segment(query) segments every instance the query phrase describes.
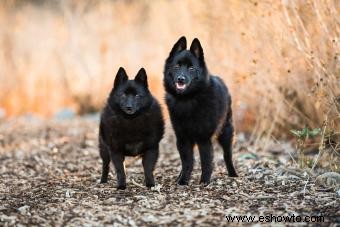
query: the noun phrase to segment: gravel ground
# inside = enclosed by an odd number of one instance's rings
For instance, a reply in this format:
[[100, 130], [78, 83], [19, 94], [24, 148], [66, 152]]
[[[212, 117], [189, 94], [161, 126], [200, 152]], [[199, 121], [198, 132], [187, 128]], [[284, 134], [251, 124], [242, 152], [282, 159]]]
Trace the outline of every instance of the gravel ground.
[[[216, 144], [215, 150], [215, 168], [212, 182], [207, 188], [198, 184], [200, 173], [198, 151], [195, 152], [196, 162], [190, 186], [176, 186], [175, 181], [180, 169], [179, 156], [175, 147], [175, 138], [169, 126], [161, 145], [160, 157], [155, 172], [157, 186], [150, 190], [142, 186], [144, 180], [141, 160], [137, 158], [129, 158], [126, 163], [128, 179], [126, 191], [115, 190], [115, 177], [112, 168], [108, 184], [98, 184], [101, 167], [97, 146], [97, 120], [79, 118], [61, 121], [44, 121], [33, 118], [21, 118], [0, 122], [0, 226], [27, 225], [60, 226], [77, 226], [128, 225], [132, 226], [149, 225], [228, 225], [239, 225], [236, 220], [232, 223], [227, 220], [226, 215], [255, 215], [257, 219], [261, 215], [299, 215], [303, 216], [323, 215], [326, 223], [317, 223], [323, 225], [340, 222], [340, 197], [334, 189], [314, 185], [315, 177], [312, 173], [304, 192], [307, 175], [301, 170], [293, 168], [286, 148], [276, 147], [263, 151], [250, 148], [241, 141], [235, 145], [234, 159], [240, 178], [227, 178], [221, 150]], [[311, 223], [301, 222], [305, 225]], [[283, 223], [292, 225], [295, 223]]]

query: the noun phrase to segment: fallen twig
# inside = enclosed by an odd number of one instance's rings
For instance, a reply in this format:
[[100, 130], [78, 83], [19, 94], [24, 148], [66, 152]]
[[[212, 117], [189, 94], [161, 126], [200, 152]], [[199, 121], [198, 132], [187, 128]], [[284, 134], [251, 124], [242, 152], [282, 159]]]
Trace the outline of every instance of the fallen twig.
[[132, 184], [134, 184], [136, 186], [143, 188], [145, 188], [145, 186], [138, 183], [133, 179], [132, 178], [132, 182], [131, 180]]

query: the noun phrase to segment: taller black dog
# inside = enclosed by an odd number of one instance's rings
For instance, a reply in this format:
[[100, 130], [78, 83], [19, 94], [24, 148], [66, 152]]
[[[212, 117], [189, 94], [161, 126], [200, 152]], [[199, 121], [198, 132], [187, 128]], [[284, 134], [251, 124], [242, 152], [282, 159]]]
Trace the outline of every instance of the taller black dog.
[[221, 79], [218, 77], [210, 75], [206, 66], [202, 47], [198, 39], [194, 39], [191, 45], [190, 50], [186, 50], [186, 39], [183, 35], [173, 47], [165, 63], [164, 76], [164, 84], [166, 92], [166, 100], [171, 120], [177, 139], [177, 146], [182, 162], [182, 170], [176, 182], [181, 185], [187, 185], [193, 168], [193, 148], [194, 144], [198, 145], [200, 155], [202, 172], [201, 179], [201, 183], [205, 184], [209, 184], [213, 168], [213, 152], [211, 139], [216, 132], [218, 140], [224, 151], [224, 159], [228, 170], [229, 176], [233, 177], [237, 176], [232, 160], [232, 149], [233, 131], [231, 103], [231, 98], [227, 88]]
[[126, 177], [124, 163], [125, 156], [142, 156], [142, 162], [144, 169], [146, 187], [150, 187], [154, 186], [154, 182], [153, 171], [158, 157], [159, 149], [159, 143], [163, 135], [164, 129], [164, 124], [161, 109], [157, 101], [151, 94], [148, 88], [147, 77], [146, 73], [144, 69], [140, 69], [134, 80], [129, 80], [124, 69], [120, 68], [117, 74], [114, 82], [114, 86], [108, 98], [107, 103], [102, 112], [99, 131], [99, 143], [100, 155], [103, 161], [101, 183], [107, 183], [110, 159], [113, 162], [117, 176], [118, 189], [126, 189]]

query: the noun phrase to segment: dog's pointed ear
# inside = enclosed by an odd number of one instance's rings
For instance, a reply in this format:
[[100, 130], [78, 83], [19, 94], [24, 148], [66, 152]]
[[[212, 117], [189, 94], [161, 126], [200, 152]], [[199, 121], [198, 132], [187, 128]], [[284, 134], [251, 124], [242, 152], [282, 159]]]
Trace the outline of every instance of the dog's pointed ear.
[[204, 62], [204, 56], [203, 49], [201, 45], [199, 40], [196, 37], [192, 42], [191, 46], [190, 47], [191, 54], [192, 52], [196, 57], [197, 58], [202, 62]]
[[128, 77], [124, 68], [122, 67], [120, 67], [115, 78], [114, 83], [114, 88], [115, 88], [122, 84], [128, 80]]
[[138, 72], [134, 80], [136, 80], [134, 81], [143, 85], [143, 86], [147, 88], [148, 87], [147, 76], [146, 72], [144, 68], [141, 68]]
[[174, 54], [183, 50], [186, 50], [187, 46], [187, 44], [186, 37], [184, 36], [182, 36], [174, 45], [171, 51], [169, 56], [172, 57]]

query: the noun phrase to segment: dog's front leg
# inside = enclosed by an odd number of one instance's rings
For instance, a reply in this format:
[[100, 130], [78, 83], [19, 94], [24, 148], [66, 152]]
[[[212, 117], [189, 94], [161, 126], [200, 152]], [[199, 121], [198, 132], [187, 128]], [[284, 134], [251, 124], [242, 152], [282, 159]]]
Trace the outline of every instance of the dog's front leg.
[[193, 167], [194, 160], [193, 151], [193, 144], [190, 140], [182, 139], [177, 138], [177, 148], [179, 152], [181, 159], [182, 165], [182, 169], [180, 174], [177, 179], [177, 184], [182, 185], [188, 185]]
[[111, 158], [114, 165], [117, 177], [117, 189], [126, 189], [126, 178], [124, 160], [125, 158], [123, 154], [119, 153], [111, 152]]
[[205, 140], [207, 141], [202, 141], [198, 142], [199, 154], [200, 152], [201, 167], [202, 173], [200, 183], [207, 185], [211, 182], [210, 181], [213, 169], [213, 149], [212, 144], [210, 140]]
[[158, 157], [159, 152], [158, 145], [156, 148], [148, 149], [144, 154], [142, 158], [142, 162], [144, 170], [145, 179], [145, 183], [148, 188], [155, 186], [155, 183], [153, 173]]

